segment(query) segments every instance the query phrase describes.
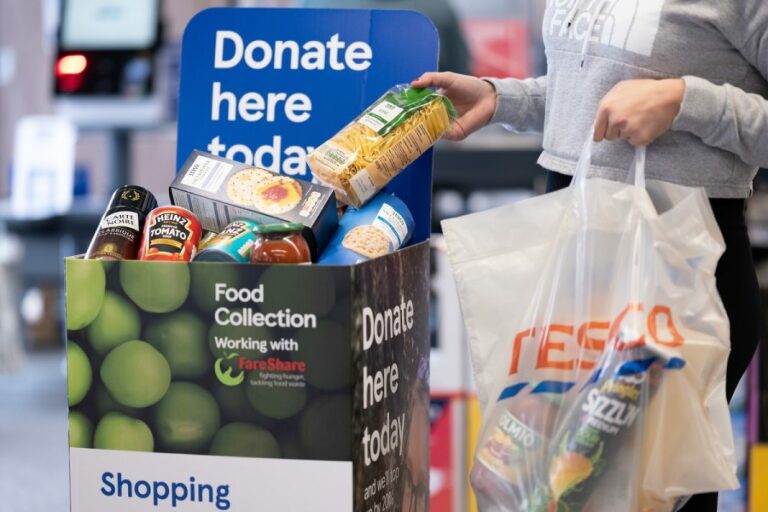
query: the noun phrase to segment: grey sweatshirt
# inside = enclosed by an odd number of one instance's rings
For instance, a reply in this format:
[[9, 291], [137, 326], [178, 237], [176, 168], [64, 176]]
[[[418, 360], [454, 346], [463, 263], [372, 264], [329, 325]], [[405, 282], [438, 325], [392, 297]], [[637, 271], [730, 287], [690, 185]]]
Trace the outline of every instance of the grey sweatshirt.
[[[582, 145], [591, 132], [599, 100], [619, 81], [630, 79], [683, 77], [686, 86], [684, 100], [671, 130], [649, 146], [647, 155], [648, 177], [681, 184], [704, 187], [710, 197], [733, 198], [748, 197], [758, 167], [768, 167], [768, 43], [768, 0], [548, 0], [542, 28], [548, 63], [548, 76], [534, 79], [489, 79], [497, 89], [497, 109], [492, 121], [505, 123], [520, 131], [543, 131], [543, 152], [538, 161], [544, 168], [572, 175]], [[593, 175], [623, 180], [634, 152], [627, 142], [617, 141], [597, 144], [593, 156]]]

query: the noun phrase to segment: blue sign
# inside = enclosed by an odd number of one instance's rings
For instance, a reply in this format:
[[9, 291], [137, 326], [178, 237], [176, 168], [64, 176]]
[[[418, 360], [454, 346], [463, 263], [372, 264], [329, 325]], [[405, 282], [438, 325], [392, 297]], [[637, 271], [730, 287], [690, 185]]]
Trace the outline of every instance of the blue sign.
[[[436, 29], [426, 17], [414, 11], [390, 11], [303, 9], [242, 9], [222, 8], [202, 11], [189, 22], [183, 37], [180, 92], [177, 162], [180, 166], [192, 150], [199, 149], [303, 179], [311, 180], [311, 172], [306, 162], [307, 153], [331, 137], [394, 85], [408, 82], [437, 66], [438, 42]], [[419, 242], [428, 238], [430, 230], [432, 155], [429, 151], [386, 187], [406, 203], [414, 216], [416, 227], [412, 241]]]

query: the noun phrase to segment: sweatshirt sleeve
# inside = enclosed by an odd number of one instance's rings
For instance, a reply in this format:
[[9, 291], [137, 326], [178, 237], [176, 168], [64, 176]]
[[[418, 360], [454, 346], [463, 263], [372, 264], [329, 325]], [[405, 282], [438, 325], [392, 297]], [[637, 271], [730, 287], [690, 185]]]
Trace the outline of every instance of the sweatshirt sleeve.
[[[672, 129], [691, 133], [701, 138], [706, 144], [734, 153], [747, 163], [759, 167], [768, 167], [768, 100], [759, 94], [749, 93], [738, 87], [728, 84], [718, 85], [698, 77], [684, 76], [686, 88], [680, 111], [674, 121]], [[723, 17], [725, 21], [719, 28], [723, 34], [764, 78], [768, 77], [768, 12], [762, 0], [737, 0], [728, 5], [732, 15]]]
[[487, 78], [483, 79], [495, 86], [497, 97], [496, 111], [490, 122], [510, 125], [516, 132], [543, 132], [544, 126], [547, 81], [546, 76], [536, 78], [522, 79], [507, 79]]
[[759, 167], [768, 167], [768, 101], [760, 95], [746, 92], [729, 84], [718, 85], [698, 77], [684, 76], [686, 88], [681, 109], [673, 123], [672, 129], [689, 132], [701, 138], [706, 144], [734, 153], [747, 163]]

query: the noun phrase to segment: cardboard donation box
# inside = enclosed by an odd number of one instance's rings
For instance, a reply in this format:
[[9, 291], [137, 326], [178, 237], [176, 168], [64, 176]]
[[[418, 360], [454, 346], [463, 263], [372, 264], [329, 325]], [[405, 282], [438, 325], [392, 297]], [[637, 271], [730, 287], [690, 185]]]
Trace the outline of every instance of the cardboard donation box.
[[[68, 258], [66, 264], [70, 423], [71, 511], [216, 511], [223, 510], [308, 511], [427, 511], [429, 506], [429, 251], [431, 152], [426, 153], [386, 187], [412, 211], [416, 225], [410, 245], [392, 254], [351, 266], [295, 265], [255, 265], [211, 262], [107, 261]], [[178, 166], [197, 149], [309, 181], [313, 178], [304, 160], [308, 151], [330, 137], [386, 90], [436, 67], [437, 35], [429, 20], [414, 12], [277, 9], [211, 9], [196, 15], [186, 29], [182, 50]]]

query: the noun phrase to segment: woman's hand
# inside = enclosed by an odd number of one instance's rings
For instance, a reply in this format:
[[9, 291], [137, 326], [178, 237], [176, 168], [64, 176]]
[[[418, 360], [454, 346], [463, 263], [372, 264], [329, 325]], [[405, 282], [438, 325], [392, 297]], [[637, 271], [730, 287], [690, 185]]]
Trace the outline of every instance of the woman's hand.
[[617, 84], [600, 102], [594, 125], [594, 141], [599, 142], [603, 140], [625, 140], [634, 145], [648, 145], [670, 129], [682, 103], [685, 91], [685, 82], [681, 79], [638, 79], [623, 81]]
[[487, 82], [478, 78], [449, 72], [432, 72], [424, 74], [412, 82], [412, 86], [419, 88], [432, 87], [443, 89], [444, 93], [453, 103], [460, 117], [452, 123], [450, 127], [442, 137], [449, 140], [462, 140], [473, 132], [486, 125], [492, 118], [496, 108], [496, 92], [494, 86]]

